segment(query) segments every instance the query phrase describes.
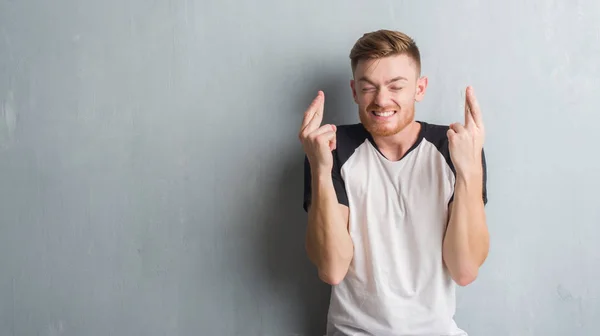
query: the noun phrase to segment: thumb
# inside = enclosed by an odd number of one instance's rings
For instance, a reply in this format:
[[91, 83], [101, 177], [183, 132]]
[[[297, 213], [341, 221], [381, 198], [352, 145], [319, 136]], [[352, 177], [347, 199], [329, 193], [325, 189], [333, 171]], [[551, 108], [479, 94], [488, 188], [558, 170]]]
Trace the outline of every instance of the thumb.
[[337, 147], [337, 137], [334, 133], [334, 135], [333, 139], [329, 142], [330, 150], [332, 151], [336, 149]]
[[453, 141], [455, 136], [456, 136], [456, 133], [454, 129], [450, 128], [447, 131], [447, 135], [449, 142], [452, 142]]
[[336, 139], [336, 132], [334, 131], [328, 131], [323, 133], [318, 136], [320, 141], [326, 142], [335, 141]]
[[336, 132], [334, 131], [328, 131], [323, 133], [318, 136], [318, 143], [322, 146], [327, 146], [331, 152], [332, 151], [336, 148], [337, 141], [336, 138]]

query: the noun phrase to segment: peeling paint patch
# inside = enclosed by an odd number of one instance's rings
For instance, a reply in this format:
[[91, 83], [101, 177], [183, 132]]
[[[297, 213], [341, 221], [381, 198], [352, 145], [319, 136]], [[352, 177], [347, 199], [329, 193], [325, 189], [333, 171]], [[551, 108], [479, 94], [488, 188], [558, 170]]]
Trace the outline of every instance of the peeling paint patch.
[[556, 290], [558, 295], [562, 302], [563, 301], [569, 301], [573, 300], [573, 297], [571, 293], [561, 285], [558, 285]]
[[57, 336], [64, 335], [65, 330], [64, 323], [62, 320], [60, 320], [53, 323], [48, 326], [48, 336]]
[[10, 147], [14, 140], [14, 135], [16, 127], [17, 119], [14, 97], [14, 93], [10, 90], [7, 94], [5, 99], [0, 102], [0, 149], [4, 149]]

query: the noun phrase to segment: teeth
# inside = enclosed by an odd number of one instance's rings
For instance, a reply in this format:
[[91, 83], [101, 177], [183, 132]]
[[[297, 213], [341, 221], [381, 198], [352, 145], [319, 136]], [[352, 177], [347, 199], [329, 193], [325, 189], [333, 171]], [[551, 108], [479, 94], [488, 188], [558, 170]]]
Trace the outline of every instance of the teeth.
[[386, 117], [390, 116], [394, 114], [394, 111], [384, 111], [380, 112], [374, 111], [374, 114], [378, 116], [385, 117]]

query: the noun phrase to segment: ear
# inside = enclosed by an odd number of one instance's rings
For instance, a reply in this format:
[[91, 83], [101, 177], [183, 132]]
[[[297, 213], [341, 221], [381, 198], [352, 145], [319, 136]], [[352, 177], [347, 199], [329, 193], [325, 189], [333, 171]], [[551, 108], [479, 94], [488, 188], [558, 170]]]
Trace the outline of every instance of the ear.
[[424, 97], [428, 83], [428, 78], [425, 76], [421, 76], [417, 81], [415, 96], [415, 101], [420, 102]]
[[357, 97], [355, 84], [356, 84], [354, 79], [353, 79], [351, 80], [350, 81], [350, 86], [352, 91], [352, 95], [354, 100], [354, 102], [358, 104], [358, 99]]

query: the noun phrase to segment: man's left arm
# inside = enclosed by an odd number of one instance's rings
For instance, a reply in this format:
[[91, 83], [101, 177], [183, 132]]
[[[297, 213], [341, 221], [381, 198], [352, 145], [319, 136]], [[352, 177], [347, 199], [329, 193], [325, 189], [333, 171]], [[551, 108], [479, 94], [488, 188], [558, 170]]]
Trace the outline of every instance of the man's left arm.
[[476, 279], [480, 267], [487, 257], [489, 249], [489, 233], [487, 227], [484, 201], [482, 194], [484, 179], [483, 180], [483, 167], [480, 171], [475, 171], [467, 176], [457, 175], [455, 186], [454, 200], [449, 206], [449, 219], [443, 245], [443, 258], [450, 273], [455, 282], [461, 286], [466, 286]]
[[489, 249], [489, 234], [486, 221], [485, 204], [487, 199], [485, 182], [486, 170], [483, 148], [484, 133], [480, 110], [472, 89], [468, 87], [467, 92], [465, 111], [465, 125], [457, 124], [452, 124], [448, 131], [449, 149], [456, 172], [456, 179], [453, 200], [449, 205], [449, 219], [443, 243], [443, 259], [454, 281], [461, 286], [466, 286], [476, 279], [480, 267], [487, 257]]

